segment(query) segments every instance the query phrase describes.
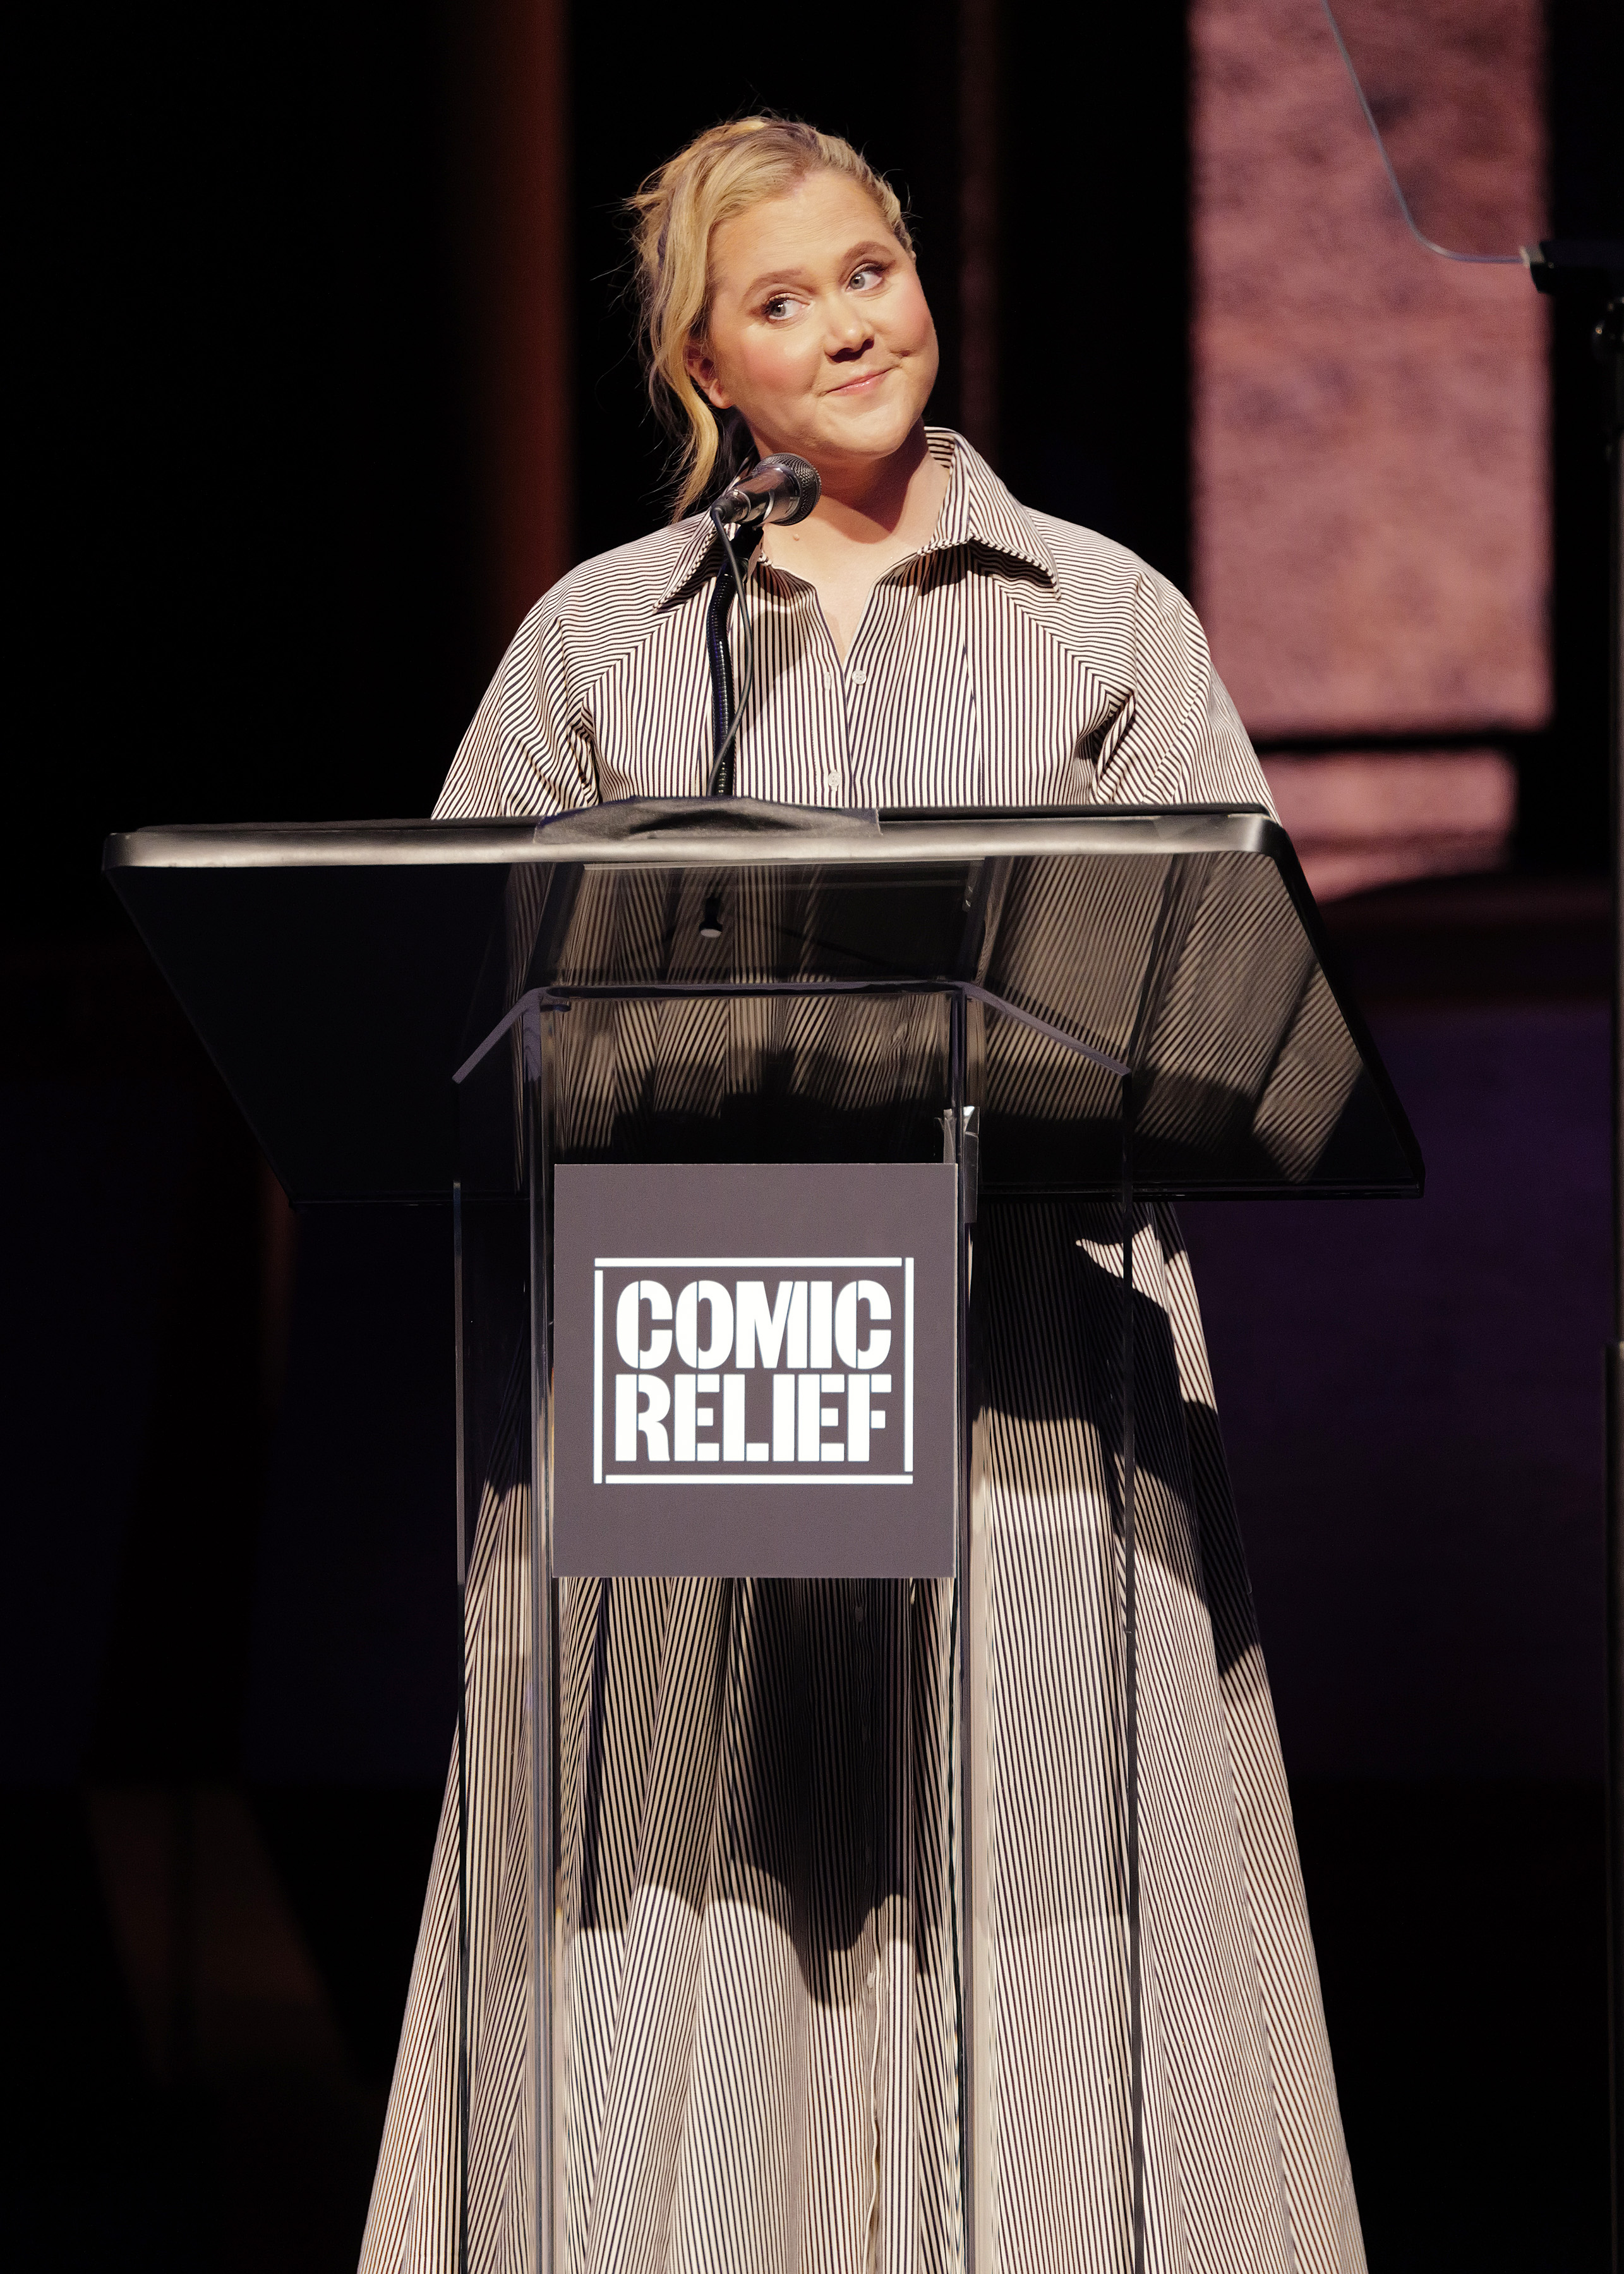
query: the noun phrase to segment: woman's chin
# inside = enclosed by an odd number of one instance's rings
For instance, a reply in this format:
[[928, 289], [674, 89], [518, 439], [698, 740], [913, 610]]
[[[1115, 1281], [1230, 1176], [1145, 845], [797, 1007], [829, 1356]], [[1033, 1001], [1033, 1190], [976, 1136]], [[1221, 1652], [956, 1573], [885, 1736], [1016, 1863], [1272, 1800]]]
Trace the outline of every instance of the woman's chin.
[[824, 415], [815, 442], [809, 441], [803, 453], [816, 463], [822, 456], [832, 462], [883, 460], [900, 450], [917, 425], [920, 414], [916, 408], [860, 398]]

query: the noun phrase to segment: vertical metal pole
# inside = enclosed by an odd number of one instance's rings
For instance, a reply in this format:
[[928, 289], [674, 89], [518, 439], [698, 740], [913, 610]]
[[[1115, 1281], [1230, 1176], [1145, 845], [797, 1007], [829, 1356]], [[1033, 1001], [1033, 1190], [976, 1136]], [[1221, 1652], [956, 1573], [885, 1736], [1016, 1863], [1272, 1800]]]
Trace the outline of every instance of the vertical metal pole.
[[982, 2166], [986, 2113], [980, 2050], [981, 2024], [977, 1947], [983, 1835], [981, 1780], [976, 1772], [979, 1734], [975, 1703], [977, 1653], [982, 1640], [971, 1613], [974, 1596], [972, 1434], [969, 1389], [968, 1235], [964, 1135], [967, 1065], [967, 1013], [965, 996], [956, 990], [949, 996], [951, 1156], [958, 1171], [957, 1280], [958, 1284], [958, 1569], [956, 1580], [959, 1693], [959, 2116], [964, 2274], [976, 2274], [988, 2176]]
[[558, 1762], [556, 1608], [553, 1568], [553, 1374], [551, 1344], [551, 1172], [549, 1072], [553, 1017], [548, 1013], [539, 1021], [529, 1087], [529, 1254], [531, 1453], [530, 1509], [532, 1958], [536, 2192], [536, 2264], [538, 2274], [553, 2274], [557, 2255], [556, 2082], [557, 1824]]
[[1624, 2192], [1624, 1349], [1616, 1335], [1605, 1349], [1605, 1424], [1608, 1427], [1608, 1506], [1605, 1510], [1605, 1649], [1608, 1653], [1608, 1788], [1605, 1791], [1605, 1841], [1608, 1844], [1608, 2127], [1613, 2187], [1613, 2274], [1624, 2274], [1620, 2229], [1624, 2219], [1619, 2192]]
[[457, 1784], [457, 1960], [458, 1976], [456, 2090], [457, 2117], [456, 2263], [459, 2274], [467, 2274], [469, 2236], [469, 1965], [466, 1713], [467, 1653], [466, 1606], [468, 1521], [465, 1401], [469, 1388], [465, 1361], [464, 1264], [462, 1185], [455, 1181], [453, 1195], [455, 1413], [455, 1493], [458, 1645], [456, 1758]]
[[1121, 1079], [1123, 1246], [1123, 1315], [1121, 1365], [1121, 1437], [1124, 1558], [1124, 1695], [1127, 1931], [1129, 1967], [1130, 2074], [1132, 2274], [1144, 2274], [1146, 2233], [1137, 1656], [1137, 1521], [1133, 1163], [1132, 1149], [1134, 1104], [1132, 1073]]
[[1624, 299], [1614, 299], [1596, 328], [1597, 351], [1610, 361], [1607, 438], [1610, 535], [1609, 781], [1614, 974], [1612, 1019], [1613, 1172], [1613, 1337], [1606, 1353], [1606, 1495], [1607, 1809], [1608, 1934], [1613, 2250], [1614, 2274], [1624, 2270]]
[[1605, 1350], [1605, 1586], [1606, 1677], [1606, 1853], [1612, 2264], [1615, 2274], [1624, 2274], [1624, 246], [1616, 241], [1544, 241], [1522, 253], [1540, 292], [1570, 291], [1600, 297], [1603, 305], [1591, 338], [1604, 373], [1609, 531], [1608, 790], [1613, 969], [1611, 1064], [1612, 1131], [1612, 1338]]

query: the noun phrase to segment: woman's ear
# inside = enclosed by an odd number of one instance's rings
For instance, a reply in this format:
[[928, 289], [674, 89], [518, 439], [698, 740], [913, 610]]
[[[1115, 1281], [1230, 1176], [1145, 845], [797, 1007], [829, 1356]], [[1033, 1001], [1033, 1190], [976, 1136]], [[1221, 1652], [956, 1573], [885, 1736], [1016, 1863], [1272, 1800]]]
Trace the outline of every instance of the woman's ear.
[[733, 399], [720, 383], [714, 362], [707, 349], [700, 343], [690, 340], [685, 348], [683, 359], [689, 376], [715, 409], [723, 410], [733, 407]]

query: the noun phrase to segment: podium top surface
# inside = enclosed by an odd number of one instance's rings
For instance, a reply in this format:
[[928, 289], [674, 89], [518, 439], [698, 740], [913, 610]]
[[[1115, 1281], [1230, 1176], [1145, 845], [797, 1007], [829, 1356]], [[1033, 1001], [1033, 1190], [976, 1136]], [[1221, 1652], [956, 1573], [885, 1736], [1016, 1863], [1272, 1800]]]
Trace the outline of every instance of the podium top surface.
[[666, 868], [673, 862], [721, 866], [906, 863], [1002, 853], [1126, 855], [1185, 844], [1202, 850], [1262, 851], [1282, 832], [1260, 807], [1093, 808], [1045, 811], [960, 809], [888, 813], [778, 806], [741, 797], [728, 800], [633, 800], [543, 819], [412, 820], [362, 824], [193, 825], [150, 827], [108, 837], [103, 868], [116, 884], [125, 870], [348, 868], [472, 868], [573, 862]]
[[[771, 1085], [829, 1118], [829, 1070], [886, 993], [972, 1000], [985, 1191], [992, 1197], [1109, 1192], [1119, 1172], [1117, 1065], [1134, 1072], [1136, 1181], [1146, 1193], [1415, 1194], [1423, 1182], [1420, 1152], [1357, 1011], [1326, 969], [1322, 927], [1287, 836], [1260, 809], [1200, 808], [870, 814], [733, 801], [635, 801], [548, 820], [153, 828], [109, 839], [103, 867], [295, 1201], [444, 1199], [456, 1171], [455, 1073], [525, 993], [571, 1008], [575, 1079], [614, 1057], [620, 1096], [706, 1079], [763, 1081], [759, 1050], [746, 1077], [728, 1037], [776, 997]], [[639, 1119], [609, 1100], [598, 1157], [635, 1157]], [[690, 1001], [680, 1034], [672, 1020], [671, 998]]]

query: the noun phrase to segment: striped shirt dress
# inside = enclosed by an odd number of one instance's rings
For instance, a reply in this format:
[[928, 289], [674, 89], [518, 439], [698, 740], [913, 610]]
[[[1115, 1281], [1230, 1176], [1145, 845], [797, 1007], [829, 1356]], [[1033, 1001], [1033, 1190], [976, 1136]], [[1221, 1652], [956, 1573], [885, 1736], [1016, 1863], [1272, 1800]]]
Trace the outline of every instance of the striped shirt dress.
[[[957, 1616], [950, 1583], [621, 1580], [561, 1582], [560, 2274], [943, 2274], [964, 2264], [952, 1869]], [[974, 2255], [978, 2274], [1130, 2274], [1133, 2222], [1121, 1712], [1120, 1213], [1092, 1205], [1036, 1201], [982, 1210], [974, 1254], [973, 1565], [964, 1613], [984, 1703], [972, 1766], [989, 1831], [976, 1910], [984, 2136]], [[1365, 2265], [1284, 1775], [1187, 1254], [1172, 1210], [1147, 1205], [1135, 1219], [1146, 2266], [1151, 2274], [1354, 2274]], [[748, 584], [756, 667], [736, 750], [739, 794], [795, 805], [874, 809], [1268, 802], [1263, 776], [1188, 606], [1161, 576], [1105, 538], [1022, 508], [961, 437], [929, 430], [950, 484], [931, 544], [879, 578], [843, 665], [810, 585], [757, 558]], [[713, 737], [703, 621], [718, 556], [703, 516], [581, 565], [526, 617], [456, 756], [438, 816], [543, 816], [607, 800], [702, 794]], [[468, 1588], [469, 2266], [484, 2274], [535, 2269], [527, 1720], [530, 1513], [522, 1413], [498, 1442], [481, 1507]], [[455, 2274], [459, 2244], [456, 1763], [452, 1764], [361, 2258], [363, 2274]]]

